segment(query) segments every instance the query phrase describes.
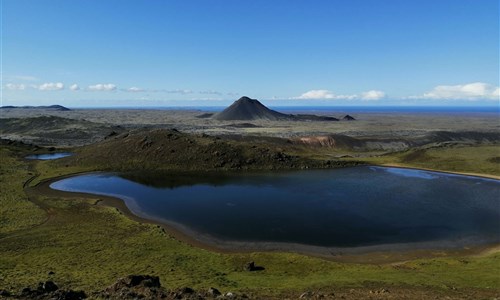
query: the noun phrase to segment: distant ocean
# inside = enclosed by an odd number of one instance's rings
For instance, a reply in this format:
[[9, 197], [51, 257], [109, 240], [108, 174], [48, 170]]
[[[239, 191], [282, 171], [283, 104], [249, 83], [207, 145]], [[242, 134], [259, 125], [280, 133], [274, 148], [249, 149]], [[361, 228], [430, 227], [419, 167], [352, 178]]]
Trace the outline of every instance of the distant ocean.
[[[454, 107], [422, 106], [269, 106], [269, 108], [282, 112], [291, 113], [327, 113], [331, 112], [354, 113], [428, 113], [453, 114], [476, 113], [481, 113], [500, 114], [500, 106], [483, 107], [461, 106]], [[95, 107], [95, 109], [133, 109], [156, 110], [196, 110], [212, 112], [222, 111], [227, 106], [145, 106], [143, 107], [131, 106], [129, 107]]]

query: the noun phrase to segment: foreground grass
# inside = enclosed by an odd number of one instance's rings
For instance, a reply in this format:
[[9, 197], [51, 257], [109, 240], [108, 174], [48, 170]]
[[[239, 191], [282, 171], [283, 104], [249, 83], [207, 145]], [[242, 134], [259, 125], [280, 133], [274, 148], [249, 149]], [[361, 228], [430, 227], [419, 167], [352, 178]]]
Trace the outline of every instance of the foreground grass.
[[[51, 218], [40, 226], [36, 226], [40, 212], [36, 206], [26, 207], [17, 203], [27, 199], [19, 187], [28, 174], [24, 163], [16, 160], [10, 152], [2, 150], [6, 159], [2, 161], [2, 169], [11, 170], [2, 177], [2, 188], [10, 184], [18, 186], [11, 194], [13, 200], [1, 203], [12, 207], [13, 213], [3, 224], [12, 229], [30, 229], [3, 234], [0, 240], [0, 289], [17, 290], [49, 278], [64, 286], [92, 291], [101, 289], [123, 276], [142, 273], [160, 276], [162, 282], [168, 289], [189, 286], [199, 289], [214, 286], [224, 291], [244, 291], [262, 295], [273, 295], [285, 292], [324, 288], [376, 286], [390, 287], [397, 286], [427, 287], [435, 289], [463, 288], [500, 289], [500, 253], [493, 253], [486, 256], [470, 257], [449, 257], [415, 260], [397, 264], [367, 264], [341, 263], [290, 253], [259, 253], [227, 254], [217, 253], [190, 246], [173, 238], [156, 225], [138, 223], [128, 218], [113, 208], [95, 205], [96, 199], [72, 198], [59, 198], [38, 196], [37, 200], [49, 208]], [[47, 177], [63, 173], [62, 169], [52, 170], [49, 163], [39, 163], [36, 168]], [[266, 269], [259, 272], [243, 272], [243, 265], [249, 261], [254, 261]], [[37, 221], [25, 223], [14, 216], [19, 215]], [[54, 275], [49, 276], [48, 271], [54, 271]]]

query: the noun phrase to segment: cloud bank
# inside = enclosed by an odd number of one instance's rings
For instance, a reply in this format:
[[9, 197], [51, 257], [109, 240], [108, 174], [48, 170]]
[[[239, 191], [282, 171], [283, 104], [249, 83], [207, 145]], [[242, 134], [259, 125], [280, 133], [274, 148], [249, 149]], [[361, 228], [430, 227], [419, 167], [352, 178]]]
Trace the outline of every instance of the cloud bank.
[[124, 91], [131, 92], [144, 92], [145, 90], [141, 88], [135, 87], [131, 87], [127, 89]]
[[363, 92], [361, 95], [361, 99], [363, 100], [370, 101], [375, 100], [379, 100], [385, 97], [386, 95], [383, 91], [375, 90], [369, 90], [371, 91]]
[[92, 85], [88, 86], [88, 90], [93, 91], [114, 91], [117, 89], [116, 85], [112, 84], [94, 84], [96, 85]]
[[362, 92], [361, 95], [356, 94], [342, 95], [338, 95], [329, 90], [321, 89], [317, 90], [312, 90], [308, 91], [297, 97], [293, 97], [292, 99], [299, 99], [303, 100], [308, 99], [322, 100], [320, 99], [341, 100], [355, 100], [357, 99], [369, 101], [378, 100], [383, 98], [387, 95], [383, 91], [375, 90], [371, 90], [366, 92]]
[[440, 85], [435, 87], [431, 90], [427, 92], [422, 95], [416, 96], [411, 96], [407, 98], [414, 99], [432, 99], [455, 100], [479, 100], [483, 99], [492, 100], [499, 100], [500, 94], [500, 87], [495, 87], [489, 84], [481, 82], [476, 82], [472, 83], [458, 85]]
[[51, 83], [44, 83], [38, 86], [38, 89], [42, 91], [56, 91], [63, 90], [64, 88], [64, 84], [60, 82], [55, 83], [49, 82]]
[[15, 84], [9, 83], [5, 85], [5, 88], [9, 90], [24, 90], [26, 89], [26, 85], [22, 84]]

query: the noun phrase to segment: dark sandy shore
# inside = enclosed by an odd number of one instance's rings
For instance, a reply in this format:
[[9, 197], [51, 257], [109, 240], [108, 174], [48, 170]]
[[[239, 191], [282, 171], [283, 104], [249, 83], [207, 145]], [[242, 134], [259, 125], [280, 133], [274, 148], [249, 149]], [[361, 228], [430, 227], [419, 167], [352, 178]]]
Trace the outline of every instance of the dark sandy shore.
[[416, 243], [393, 244], [346, 248], [336, 247], [324, 247], [290, 243], [225, 241], [193, 231], [180, 224], [133, 213], [126, 205], [124, 200], [115, 197], [76, 192], [68, 192], [51, 189], [50, 184], [62, 179], [86, 173], [76, 173], [49, 179], [41, 182], [33, 187], [26, 187], [26, 192], [49, 196], [69, 198], [85, 198], [96, 199], [95, 205], [102, 205], [116, 208], [127, 217], [138, 222], [158, 225], [175, 238], [190, 245], [212, 251], [223, 253], [261, 252], [291, 252], [313, 256], [341, 262], [378, 263], [394, 263], [413, 259], [439, 257], [473, 255], [480, 255], [500, 248], [500, 244], [489, 244], [476, 240], [446, 241], [439, 241]]

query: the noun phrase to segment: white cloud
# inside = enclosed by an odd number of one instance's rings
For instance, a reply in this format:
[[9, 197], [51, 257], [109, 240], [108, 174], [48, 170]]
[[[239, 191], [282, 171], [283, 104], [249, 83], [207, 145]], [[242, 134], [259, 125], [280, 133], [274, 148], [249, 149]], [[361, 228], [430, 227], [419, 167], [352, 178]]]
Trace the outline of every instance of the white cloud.
[[356, 94], [338, 95], [328, 90], [320, 89], [322, 90], [312, 90], [308, 91], [297, 97], [293, 97], [292, 99], [319, 99], [342, 100], [353, 100], [357, 99], [368, 100], [378, 100], [385, 97], [385, 93], [381, 91], [376, 90], [372, 90], [361, 93], [361, 97]]
[[88, 86], [88, 90], [93, 91], [115, 91], [117, 87], [113, 84], [94, 84], [96, 85], [92, 85]]
[[320, 89], [322, 90], [311, 90], [302, 94], [302, 95], [292, 98], [295, 99], [353, 99], [357, 98], [357, 95], [337, 95], [332, 92], [328, 90]]
[[499, 99], [500, 97], [500, 87], [498, 87], [493, 91], [492, 96], [495, 97], [497, 99]]
[[144, 92], [145, 90], [141, 88], [135, 87], [131, 87], [127, 89], [124, 91], [131, 92]]
[[477, 100], [484, 99], [499, 100], [500, 94], [499, 87], [495, 87], [489, 84], [480, 82], [477, 82], [460, 85], [440, 85], [435, 87], [430, 91], [419, 96], [411, 96], [407, 98], [414, 99], [435, 99], [468, 100]]
[[74, 84], [70, 86], [70, 90], [75, 91], [79, 90], [81, 88], [76, 84]]
[[304, 93], [300, 96], [295, 98], [300, 99], [333, 99], [336, 97], [335, 96], [331, 91], [327, 90], [311, 90], [309, 91]]
[[373, 100], [379, 100], [385, 97], [385, 93], [383, 91], [375, 90], [369, 90], [371, 91], [363, 92], [361, 95], [361, 99], [364, 100], [372, 101]]
[[63, 90], [64, 88], [64, 84], [60, 82], [55, 83], [49, 82], [51, 83], [44, 83], [38, 86], [38, 89], [42, 91], [52, 91]]
[[9, 90], [24, 90], [26, 89], [26, 85], [22, 84], [15, 84], [9, 83], [5, 85], [5, 89], [6, 88]]

